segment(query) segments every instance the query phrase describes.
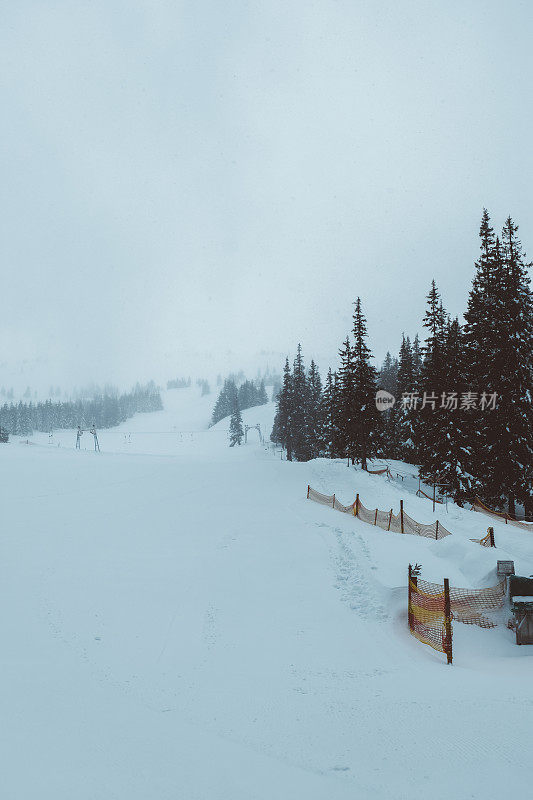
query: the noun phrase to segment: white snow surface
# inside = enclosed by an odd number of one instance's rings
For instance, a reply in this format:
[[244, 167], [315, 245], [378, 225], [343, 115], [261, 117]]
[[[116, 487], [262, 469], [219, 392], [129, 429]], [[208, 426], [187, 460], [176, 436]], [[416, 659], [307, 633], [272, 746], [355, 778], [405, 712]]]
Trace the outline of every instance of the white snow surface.
[[[0, 446], [2, 509], [0, 580], [2, 632], [0, 795], [5, 800], [332, 800], [411, 798], [496, 798], [512, 789], [526, 797], [531, 779], [533, 647], [517, 647], [504, 622], [492, 631], [454, 623], [454, 664], [410, 636], [406, 624], [407, 564], [421, 562], [423, 577], [436, 582], [447, 576], [453, 586], [494, 586], [496, 559], [514, 559], [517, 574], [533, 574], [533, 541], [529, 533], [451, 504], [432, 515], [430, 501], [415, 497], [414, 488], [322, 459], [303, 464], [289, 463], [259, 444], [256, 430], [242, 447], [228, 448], [228, 420], [206, 429], [214, 399], [191, 389], [166, 392], [164, 412], [138, 415], [117, 429], [100, 432], [101, 454], [92, 453], [92, 436], [84, 434], [81, 452], [75, 452], [75, 432], [62, 431]], [[423, 523], [439, 518], [454, 535], [440, 541], [386, 532], [306, 499], [307, 484], [348, 504], [358, 491], [366, 507], [397, 510], [403, 497], [407, 513]], [[244, 412], [244, 421], [270, 432], [275, 407], [271, 404]], [[494, 527], [497, 549], [483, 548], [469, 540], [483, 537], [489, 524]]]

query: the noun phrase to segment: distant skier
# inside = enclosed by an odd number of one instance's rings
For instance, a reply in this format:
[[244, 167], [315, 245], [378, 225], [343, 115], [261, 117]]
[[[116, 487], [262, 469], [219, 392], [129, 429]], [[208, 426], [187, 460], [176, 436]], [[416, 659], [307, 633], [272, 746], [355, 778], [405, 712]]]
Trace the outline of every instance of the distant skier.
[[81, 447], [81, 437], [83, 433], [83, 432], [80, 426], [78, 426], [76, 442], [76, 449], [80, 449]]

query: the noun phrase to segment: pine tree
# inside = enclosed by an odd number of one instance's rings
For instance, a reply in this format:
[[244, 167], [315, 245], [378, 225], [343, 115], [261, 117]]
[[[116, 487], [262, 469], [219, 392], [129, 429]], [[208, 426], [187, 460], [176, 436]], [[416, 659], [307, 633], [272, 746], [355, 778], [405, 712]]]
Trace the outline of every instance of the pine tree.
[[321, 449], [326, 457], [334, 458], [339, 455], [339, 402], [338, 379], [337, 373], [333, 373], [330, 367], [327, 374], [325, 386], [322, 394], [321, 403], [322, 435]]
[[463, 399], [468, 391], [465, 377], [466, 357], [464, 335], [457, 319], [447, 321], [444, 342], [444, 352], [441, 395], [439, 399], [438, 418], [441, 437], [439, 451], [442, 460], [439, 469], [439, 481], [444, 484], [444, 490], [459, 503], [471, 493], [471, 477], [470, 473], [471, 453], [468, 419], [469, 409], [463, 406]]
[[367, 469], [367, 460], [375, 457], [379, 452], [379, 445], [381, 424], [380, 413], [377, 409], [375, 401], [376, 393], [376, 371], [370, 362], [372, 355], [366, 343], [367, 334], [366, 320], [362, 312], [360, 298], [358, 297], [355, 306], [353, 331], [355, 342], [353, 353], [354, 359], [354, 390], [355, 408], [357, 413], [356, 444], [355, 448], [352, 452], [360, 462], [363, 469]]
[[386, 356], [377, 378], [377, 387], [386, 391], [395, 396], [396, 397], [398, 372], [399, 364], [398, 359], [392, 357], [389, 351], [387, 351]]
[[[517, 499], [530, 513], [533, 509], [533, 420], [532, 415], [533, 371], [531, 342], [533, 338], [533, 308], [528, 270], [530, 265], [525, 262], [521, 244], [517, 237], [517, 227], [509, 217], [503, 228], [501, 242], [494, 234], [487, 211], [484, 210], [480, 231], [481, 255], [476, 264], [476, 271], [465, 316], [470, 385], [479, 400], [476, 412], [471, 412], [472, 470], [474, 477], [474, 490], [488, 503], [499, 507], [507, 501], [509, 513], [514, 514]], [[491, 399], [497, 396], [496, 408], [484, 407], [487, 397]]]
[[265, 381], [261, 379], [259, 386], [257, 397], [257, 405], [262, 405], [268, 403], [268, 397], [266, 391], [265, 385]]
[[[382, 428], [381, 433], [381, 450], [390, 457], [395, 458], [397, 454], [397, 416], [395, 413], [395, 406], [389, 408], [381, 413]], [[399, 362], [387, 351], [384, 362], [378, 374], [377, 383], [377, 387], [388, 392], [398, 399], [397, 390]]]
[[287, 460], [291, 462], [293, 453], [291, 416], [293, 388], [292, 385], [292, 377], [288, 359], [287, 357], [283, 372], [283, 380], [281, 388], [277, 396], [277, 407], [273, 429], [270, 439], [286, 448]]
[[422, 354], [422, 350], [418, 334], [416, 334], [412, 346], [412, 359], [413, 381], [413, 389], [416, 389], [420, 382], [423, 361]]
[[293, 364], [291, 408], [291, 427], [293, 456], [298, 461], [305, 461], [311, 458], [308, 423], [309, 389], [300, 344], [298, 344], [296, 357]]
[[242, 418], [236, 393], [233, 398], [233, 406], [230, 423], [229, 433], [230, 443], [230, 447], [232, 447], [236, 444], [241, 445], [244, 435]]
[[403, 398], [415, 392], [417, 388], [417, 382], [415, 377], [413, 352], [409, 337], [402, 333], [402, 343], [399, 351], [397, 385], [397, 402], [392, 411], [395, 422], [396, 445], [395, 456], [408, 462], [413, 460], [415, 451], [414, 442], [415, 437], [413, 431], [413, 412], [402, 402]]
[[224, 385], [220, 392], [213, 410], [212, 415], [211, 425], [214, 425], [222, 419], [228, 416], [232, 413], [234, 405], [234, 396], [237, 396], [237, 388], [235, 382], [229, 378], [224, 381]]
[[308, 372], [308, 381], [307, 379], [308, 393], [307, 424], [309, 453], [311, 458], [318, 457], [322, 452], [323, 430], [322, 407], [322, 384], [320, 374], [313, 359]]
[[357, 444], [357, 429], [359, 422], [356, 405], [355, 394], [355, 383], [353, 350], [348, 336], [347, 336], [339, 353], [340, 359], [340, 367], [338, 375], [338, 396], [339, 412], [338, 419], [338, 443], [340, 447], [340, 454], [351, 458], [353, 465], [355, 461], [355, 451]]
[[489, 389], [499, 393], [496, 409], [485, 411], [483, 431], [485, 436], [486, 464], [487, 471], [486, 488], [489, 500], [500, 502], [507, 501], [509, 513], [514, 516], [516, 500], [528, 507], [532, 505], [533, 487], [533, 302], [528, 271], [531, 265], [525, 262], [521, 244], [517, 236], [518, 228], [509, 216], [503, 228], [501, 250], [497, 239], [494, 250], [495, 280], [497, 295], [492, 304], [494, 309], [494, 339], [497, 346], [492, 354], [491, 373], [487, 378], [492, 384]]
[[423, 349], [424, 357], [421, 372], [420, 386], [421, 400], [416, 416], [415, 443], [421, 476], [426, 480], [438, 482], [446, 450], [445, 439], [446, 427], [439, 411], [441, 394], [447, 390], [445, 383], [445, 355], [446, 315], [434, 279], [427, 300], [427, 307], [423, 323], [428, 332]]

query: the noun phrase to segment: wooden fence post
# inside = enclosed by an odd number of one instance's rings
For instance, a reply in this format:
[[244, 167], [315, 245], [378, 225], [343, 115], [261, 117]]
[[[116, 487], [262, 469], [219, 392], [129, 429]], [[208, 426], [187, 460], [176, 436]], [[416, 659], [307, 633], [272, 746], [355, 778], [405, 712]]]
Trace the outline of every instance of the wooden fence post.
[[335, 495], [334, 493], [333, 498], [332, 507], [335, 508]]
[[308, 484], [307, 493], [307, 499], [309, 499], [310, 487]]
[[355, 507], [355, 516], [358, 517], [359, 496], [359, 493], [358, 492], [356, 496]]
[[390, 510], [388, 526], [387, 530], [390, 531], [390, 528], [392, 516], [393, 511], [392, 509]]
[[408, 626], [410, 630], [412, 629], [411, 622], [411, 564], [409, 564], [408, 571]]
[[403, 500], [400, 500], [400, 507], [401, 527], [401, 532], [403, 535], [404, 531], [404, 527], [403, 508]]
[[494, 531], [493, 527], [489, 527], [488, 530], [489, 535], [490, 539], [490, 545], [491, 547], [495, 547]]
[[375, 513], [375, 517], [374, 526], [376, 526], [377, 522], [378, 509], [376, 509]]
[[438, 534], [439, 522], [437, 519], [436, 524], [436, 540], [438, 540]]
[[411, 597], [412, 593], [411, 584], [417, 587], [417, 577], [412, 574], [412, 567], [409, 563], [408, 574], [408, 625], [411, 631], [413, 628], [412, 620], [411, 601]]
[[451, 614], [451, 610], [449, 588], [449, 579], [444, 578], [444, 604], [445, 626], [446, 650], [448, 664], [452, 664], [452, 635]]

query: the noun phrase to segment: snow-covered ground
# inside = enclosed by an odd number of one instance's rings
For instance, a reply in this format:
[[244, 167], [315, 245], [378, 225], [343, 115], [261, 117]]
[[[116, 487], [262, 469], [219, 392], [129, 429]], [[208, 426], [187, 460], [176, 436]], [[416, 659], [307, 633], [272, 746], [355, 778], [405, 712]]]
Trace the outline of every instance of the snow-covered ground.
[[[494, 585], [496, 558], [513, 558], [518, 574], [533, 574], [533, 541], [529, 533], [495, 521], [496, 551], [469, 542], [484, 535], [490, 519], [451, 505], [432, 514], [430, 501], [415, 497], [413, 487], [323, 460], [292, 465], [259, 444], [256, 430], [242, 448], [227, 447], [228, 419], [206, 430], [214, 398], [191, 389], [167, 392], [164, 412], [139, 415], [119, 429], [100, 432], [101, 454], [92, 453], [92, 437], [87, 432], [77, 453], [73, 431], [33, 436], [28, 446], [15, 439], [0, 448], [2, 519], [0, 547], [1, 669], [0, 796], [6, 800], [350, 800], [354, 798], [496, 798], [509, 791], [526, 796], [530, 786], [533, 647], [516, 647], [513, 633], [503, 625], [491, 631], [454, 624], [454, 665], [410, 636], [406, 627], [406, 575], [408, 562], [421, 562], [424, 578], [460, 586]], [[403, 497], [407, 513], [423, 523], [439, 518], [454, 535], [438, 542], [385, 532], [305, 499], [307, 485], [351, 503], [357, 491], [366, 507], [397, 510]], [[272, 405], [244, 411], [244, 420], [269, 434], [274, 411]]]

